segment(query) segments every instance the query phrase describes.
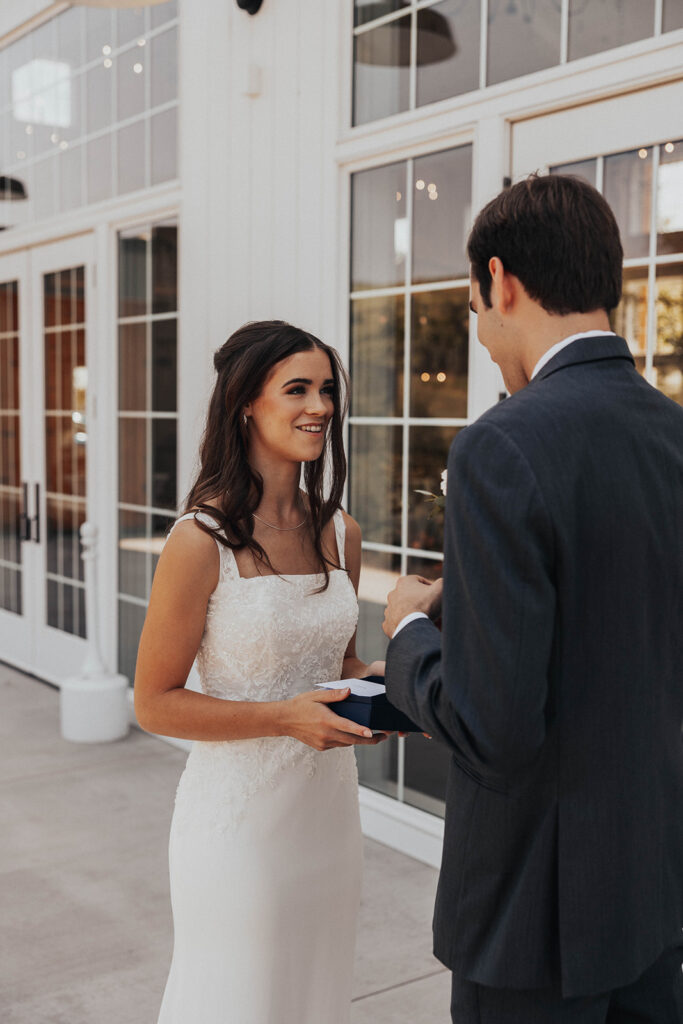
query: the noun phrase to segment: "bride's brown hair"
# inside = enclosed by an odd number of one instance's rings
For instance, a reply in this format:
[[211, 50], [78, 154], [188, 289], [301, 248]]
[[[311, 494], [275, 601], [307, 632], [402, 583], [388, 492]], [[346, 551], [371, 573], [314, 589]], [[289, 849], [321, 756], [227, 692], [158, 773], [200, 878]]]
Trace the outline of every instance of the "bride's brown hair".
[[[322, 550], [322, 531], [340, 506], [346, 475], [346, 460], [343, 442], [343, 421], [348, 408], [348, 378], [337, 352], [313, 335], [280, 320], [247, 323], [233, 334], [213, 356], [217, 379], [210, 401], [205, 428], [199, 452], [200, 468], [185, 503], [184, 512], [197, 511], [208, 513], [218, 522], [216, 529], [196, 519], [197, 525], [231, 550], [249, 549], [275, 572], [265, 551], [253, 536], [253, 514], [263, 497], [262, 476], [250, 466], [248, 459], [248, 433], [243, 414], [244, 407], [259, 396], [274, 366], [296, 353], [317, 348], [328, 356], [332, 369], [334, 406], [322, 453], [318, 459], [305, 463], [304, 478], [308, 499], [314, 549], [325, 578], [324, 591], [329, 583], [329, 566], [340, 568]], [[327, 498], [324, 492], [328, 477], [330, 486]]]

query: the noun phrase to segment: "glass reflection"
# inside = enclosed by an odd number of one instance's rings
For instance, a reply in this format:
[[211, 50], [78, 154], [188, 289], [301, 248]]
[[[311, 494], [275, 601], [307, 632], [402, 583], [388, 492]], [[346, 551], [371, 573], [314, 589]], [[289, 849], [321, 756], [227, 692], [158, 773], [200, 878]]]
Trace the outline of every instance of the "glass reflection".
[[147, 328], [146, 324], [133, 324], [121, 325], [119, 329], [119, 409], [126, 411], [144, 411], [147, 405], [147, 367], [146, 338]]
[[116, 57], [116, 80], [117, 84], [116, 105], [116, 119], [120, 121], [138, 115], [145, 110], [145, 55], [141, 49], [136, 47], [131, 50], [127, 50]]
[[678, 29], [683, 27], [683, 4], [678, 0], [664, 0], [663, 19], [662, 31], [666, 32]]
[[147, 440], [146, 421], [142, 418], [126, 418], [119, 421], [119, 498], [121, 502], [141, 506], [146, 504], [147, 491], [146, 472], [147, 454]]
[[468, 276], [469, 266], [466, 255], [466, 239], [470, 227], [471, 205], [472, 146], [463, 146], [458, 148], [431, 154], [414, 161], [413, 199], [414, 203], [412, 278], [414, 283], [432, 282]]
[[175, 419], [153, 419], [152, 424], [152, 455], [151, 504], [157, 508], [176, 509], [177, 480], [176, 453], [177, 449], [177, 425]]
[[47, 497], [46, 502], [46, 524], [47, 568], [49, 573], [63, 577], [82, 581], [84, 577], [84, 568], [82, 559], [79, 530], [85, 518], [85, 510], [82, 503], [63, 498]]
[[112, 66], [107, 66], [102, 62], [91, 68], [85, 74], [86, 116], [86, 130], [88, 134], [106, 128], [112, 121], [113, 83]]
[[114, 11], [88, 6], [85, 11], [85, 60], [89, 61], [102, 58], [105, 46], [113, 47], [115, 40], [115, 34]]
[[443, 518], [422, 495], [415, 492], [421, 489], [435, 494], [440, 494], [441, 475], [446, 466], [450, 446], [458, 431], [456, 427], [412, 426], [409, 433], [408, 530], [408, 546], [412, 548], [439, 552], [443, 551]]
[[363, 416], [400, 416], [403, 412], [404, 296], [399, 296], [354, 300], [351, 305], [351, 349], [352, 415]]
[[647, 256], [649, 248], [650, 219], [652, 188], [652, 149], [643, 147], [634, 151], [616, 154], [606, 157], [604, 161], [604, 194], [614, 213], [620, 229], [625, 258]]
[[596, 187], [597, 175], [597, 159], [591, 159], [553, 166], [550, 170], [550, 174], [571, 175], [582, 179], [586, 181], [594, 187]]
[[74, 148], [69, 148], [60, 153], [59, 161], [60, 179], [60, 209], [65, 212], [79, 207], [83, 202], [83, 183], [81, 171], [82, 149], [80, 145]]
[[85, 638], [86, 634], [85, 621], [85, 597], [83, 588], [56, 580], [48, 579], [46, 583], [47, 595], [47, 624], [64, 632]]
[[618, 308], [609, 316], [612, 329], [626, 340], [635, 359], [636, 368], [644, 374], [647, 350], [648, 288], [648, 273], [646, 268], [625, 268], [623, 274], [622, 296]]
[[117, 134], [117, 190], [120, 195], [141, 189], [145, 186], [146, 144], [145, 121], [138, 121], [119, 130]]
[[364, 540], [399, 546], [401, 542], [401, 490], [402, 430], [401, 426], [379, 425], [352, 425], [350, 429], [350, 512], [359, 522]]
[[177, 310], [177, 225], [156, 225], [152, 230], [152, 313], [158, 313], [171, 312]]
[[467, 394], [469, 339], [469, 294], [467, 290], [449, 290], [424, 293], [415, 293], [412, 297], [411, 371], [411, 415], [419, 417], [463, 418], [467, 416]]
[[157, 184], [177, 177], [177, 108], [172, 108], [157, 114], [151, 118], [151, 184]]
[[89, 203], [99, 201], [110, 197], [113, 193], [113, 180], [112, 141], [111, 135], [103, 135], [86, 143], [87, 187], [87, 197]]
[[119, 316], [123, 317], [144, 315], [147, 311], [147, 282], [146, 265], [149, 234], [145, 231], [136, 231], [128, 233], [121, 233], [119, 237], [119, 266], [118, 270], [119, 290]]
[[116, 13], [116, 45], [120, 47], [143, 36], [147, 28], [147, 18], [148, 8], [143, 7], [118, 9]]
[[148, 45], [150, 50], [151, 76], [151, 106], [155, 107], [175, 99], [177, 95], [177, 29], [173, 28], [151, 39]]
[[388, 640], [382, 630], [382, 625], [387, 594], [393, 589], [400, 575], [400, 556], [396, 554], [363, 550], [358, 596], [361, 610], [359, 621], [357, 649], [361, 658], [367, 662], [384, 659]]
[[157, 28], [178, 16], [178, 7], [177, 0], [167, 0], [167, 2], [158, 4], [148, 9], [151, 17], [151, 28]]
[[584, 0], [569, 0], [569, 60], [586, 56], [652, 36], [654, 31], [655, 0], [602, 0], [598, 3], [588, 3]]
[[657, 330], [654, 358], [655, 385], [665, 394], [683, 406], [683, 262], [657, 268], [656, 304]]
[[177, 356], [177, 320], [168, 320], [158, 321], [152, 324], [151, 378], [152, 382], [152, 407], [153, 411], [174, 412], [176, 408]]
[[146, 600], [149, 594], [149, 584], [152, 578], [148, 573], [148, 552], [149, 548], [148, 531], [148, 514], [127, 510], [119, 510], [119, 589], [120, 593], [139, 597]]
[[354, 67], [353, 124], [358, 125], [395, 114], [408, 109], [410, 100], [410, 51], [411, 17], [408, 15], [362, 33], [354, 38]]
[[356, 291], [374, 288], [381, 288], [403, 284], [405, 277], [405, 260], [408, 252], [409, 232], [406, 214], [406, 165], [402, 162], [356, 173], [352, 177], [352, 225], [351, 290]]
[[368, 23], [386, 15], [399, 11], [407, 5], [406, 0], [354, 0], [354, 25], [357, 26]]
[[[421, 106], [477, 89], [479, 84], [480, 34], [480, 0], [447, 0], [433, 7], [420, 10], [417, 16], [418, 31], [417, 54], [417, 105]], [[443, 51], [443, 55], [429, 52], [437, 39], [441, 41], [439, 49]]]
[[683, 252], [683, 139], [675, 142], [669, 141], [660, 146], [660, 162], [657, 183], [657, 250], [659, 254]]
[[510, 3], [489, 3], [487, 84], [491, 85], [559, 64], [560, 58], [561, 4]]

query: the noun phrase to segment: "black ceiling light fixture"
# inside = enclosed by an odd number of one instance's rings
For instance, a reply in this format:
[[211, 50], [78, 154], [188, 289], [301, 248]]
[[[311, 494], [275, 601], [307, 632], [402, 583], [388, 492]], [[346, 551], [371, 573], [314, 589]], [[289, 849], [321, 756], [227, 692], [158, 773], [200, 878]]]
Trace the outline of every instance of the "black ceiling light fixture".
[[[356, 35], [356, 60], [361, 64], [392, 67], [409, 67], [411, 60], [411, 19], [404, 17], [385, 22], [381, 29]], [[417, 42], [416, 63], [420, 67], [437, 63], [450, 59], [458, 51], [448, 20], [435, 8], [424, 8], [417, 11]], [[397, 10], [389, 0], [367, 0], [362, 6], [364, 24]], [[398, 10], [408, 12], [410, 8], [409, 0], [401, 0]]]
[[258, 12], [262, 5], [262, 0], [237, 0], [237, 4], [240, 9], [245, 10], [249, 15], [254, 15]]
[[0, 175], [0, 199], [7, 201], [27, 200], [28, 197], [24, 183], [20, 180], [16, 178], [8, 176]]

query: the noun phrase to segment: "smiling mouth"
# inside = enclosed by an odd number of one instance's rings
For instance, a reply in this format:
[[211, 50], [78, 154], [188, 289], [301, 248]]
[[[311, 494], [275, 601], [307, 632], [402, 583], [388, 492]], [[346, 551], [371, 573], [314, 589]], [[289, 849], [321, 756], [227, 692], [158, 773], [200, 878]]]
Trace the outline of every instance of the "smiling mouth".
[[296, 428], [301, 431], [310, 433], [315, 434], [321, 434], [323, 430], [323, 426], [320, 424], [318, 425], [303, 425]]

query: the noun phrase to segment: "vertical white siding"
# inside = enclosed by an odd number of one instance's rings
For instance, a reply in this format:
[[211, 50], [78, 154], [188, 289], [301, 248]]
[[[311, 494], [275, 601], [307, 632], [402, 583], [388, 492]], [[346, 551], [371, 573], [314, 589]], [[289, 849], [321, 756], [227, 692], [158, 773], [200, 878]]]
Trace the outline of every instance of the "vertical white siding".
[[[290, 320], [334, 342], [337, 289], [337, 183], [334, 153], [338, 105], [337, 84], [336, 5], [314, 0], [267, 0], [254, 18], [240, 11], [232, 0], [203, 0], [201, 6], [182, 0], [180, 37], [181, 163], [183, 202], [181, 221], [181, 416], [180, 463], [183, 479], [189, 474], [210, 375], [212, 352], [234, 329], [247, 320], [275, 318]], [[252, 66], [260, 70], [262, 93], [255, 97], [246, 95]]]

